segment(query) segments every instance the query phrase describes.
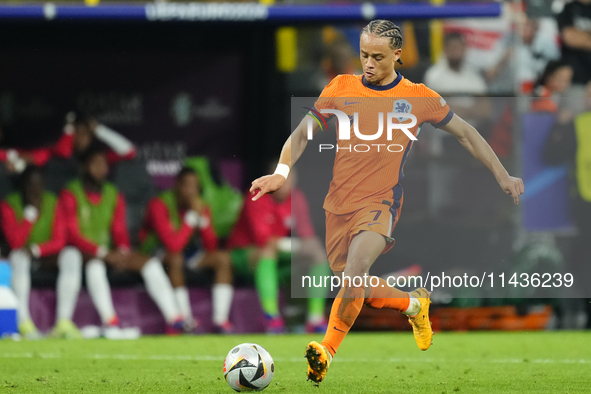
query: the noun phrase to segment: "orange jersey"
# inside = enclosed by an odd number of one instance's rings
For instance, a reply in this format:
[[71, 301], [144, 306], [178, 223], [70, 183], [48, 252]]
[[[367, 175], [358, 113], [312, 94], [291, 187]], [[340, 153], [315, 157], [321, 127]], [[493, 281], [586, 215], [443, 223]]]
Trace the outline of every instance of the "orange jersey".
[[[350, 213], [374, 203], [389, 205], [394, 212], [400, 207], [403, 193], [400, 183], [404, 177], [403, 168], [412, 144], [411, 138], [399, 129], [394, 129], [387, 133], [388, 113], [410, 113], [416, 117], [416, 126], [406, 128], [416, 138], [423, 122], [431, 123], [436, 127], [442, 127], [452, 119], [453, 112], [441, 96], [424, 85], [412, 83], [399, 74], [390, 85], [378, 86], [367, 84], [361, 75], [339, 75], [326, 86], [315, 104], [315, 111], [336, 109], [345, 113], [349, 118], [351, 126], [347, 139], [338, 139], [332, 179], [324, 204], [324, 209], [335, 214], [343, 214]], [[414, 121], [410, 117], [394, 119], [390, 116], [392, 124], [410, 124]], [[383, 132], [379, 135], [381, 117]], [[321, 114], [330, 118], [331, 114]]]

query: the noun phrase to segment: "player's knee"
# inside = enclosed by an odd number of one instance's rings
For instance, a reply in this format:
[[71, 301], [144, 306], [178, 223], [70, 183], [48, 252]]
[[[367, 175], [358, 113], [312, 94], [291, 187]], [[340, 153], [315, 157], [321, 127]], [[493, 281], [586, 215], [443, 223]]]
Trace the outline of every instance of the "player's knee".
[[221, 271], [228, 272], [232, 270], [232, 264], [230, 254], [225, 252], [219, 251], [215, 253], [216, 265], [216, 269], [220, 270]]
[[166, 260], [167, 265], [170, 270], [175, 270], [175, 271], [184, 269], [183, 268], [184, 262], [184, 258], [182, 254], [178, 253], [172, 253], [167, 255], [165, 260]]
[[368, 274], [371, 266], [373, 262], [370, 258], [363, 256], [359, 256], [361, 257], [354, 258], [348, 261], [344, 272], [345, 276], [354, 277], [362, 277]]
[[71, 273], [74, 275], [80, 276], [82, 271], [82, 264], [83, 258], [81, 252], [76, 248], [69, 246], [63, 248], [58, 257], [58, 267], [61, 272], [67, 273]]
[[92, 278], [98, 276], [107, 276], [107, 271], [106, 266], [104, 262], [100, 260], [95, 258], [88, 261], [85, 267], [85, 272], [88, 282]]
[[344, 289], [343, 296], [342, 298], [348, 300], [356, 299], [360, 298], [364, 298], [364, 288], [360, 286], [356, 286], [352, 285], [350, 286], [346, 285], [342, 288]]

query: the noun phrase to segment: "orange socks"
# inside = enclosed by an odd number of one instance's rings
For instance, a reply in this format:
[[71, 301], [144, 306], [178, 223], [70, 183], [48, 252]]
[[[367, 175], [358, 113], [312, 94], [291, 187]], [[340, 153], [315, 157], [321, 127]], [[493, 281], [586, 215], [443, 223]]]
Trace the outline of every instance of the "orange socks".
[[365, 300], [365, 304], [371, 307], [379, 309], [394, 309], [404, 313], [409, 307], [410, 301], [409, 294], [393, 287], [388, 286], [387, 282], [383, 279], [379, 277], [379, 285], [376, 287], [371, 287], [369, 297]]
[[365, 288], [360, 288], [342, 287], [333, 303], [326, 333], [321, 345], [326, 347], [333, 356], [357, 318], [364, 303], [374, 308], [381, 308], [394, 309], [404, 313], [409, 307], [410, 300], [408, 293], [389, 286], [384, 279], [379, 278], [379, 283], [377, 287], [371, 287], [370, 293], [368, 298], [364, 299]]
[[364, 288], [351, 288], [347, 287], [340, 290], [332, 305], [327, 331], [321, 345], [326, 347], [333, 356], [358, 316], [363, 305], [364, 297]]

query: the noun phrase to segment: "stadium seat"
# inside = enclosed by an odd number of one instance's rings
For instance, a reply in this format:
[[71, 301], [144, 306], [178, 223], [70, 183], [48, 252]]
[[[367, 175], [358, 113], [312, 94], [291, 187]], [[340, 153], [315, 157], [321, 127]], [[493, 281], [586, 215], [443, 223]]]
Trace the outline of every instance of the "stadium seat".
[[145, 207], [149, 199], [155, 194], [156, 190], [146, 169], [146, 162], [140, 159], [121, 161], [114, 166], [112, 176], [112, 181], [118, 188], [125, 197], [127, 208], [127, 214], [128, 226], [133, 243], [136, 241], [138, 232], [142, 221]]
[[[156, 306], [143, 287], [137, 287], [113, 288], [112, 293], [114, 306], [123, 327], [135, 326], [140, 328], [143, 334], [163, 334], [165, 323]], [[230, 316], [232, 322], [237, 333], [256, 332], [264, 332], [265, 326], [265, 319], [259, 303], [251, 301], [257, 298], [256, 290], [252, 288], [240, 288], [235, 290]], [[37, 327], [43, 332], [48, 332], [55, 323], [56, 294], [54, 289], [44, 288], [40, 289], [32, 289], [30, 299], [31, 316]], [[200, 321], [200, 332], [213, 332], [214, 328], [211, 319], [212, 309], [210, 288], [192, 288], [189, 290], [193, 313]], [[74, 315], [74, 322], [80, 327], [91, 325], [100, 326], [100, 320], [95, 308], [87, 292], [82, 289], [77, 303]]]
[[78, 176], [79, 172], [79, 167], [77, 161], [73, 158], [68, 159], [52, 158], [47, 162], [45, 169], [46, 185], [47, 189], [57, 194], [64, 188], [69, 181]]

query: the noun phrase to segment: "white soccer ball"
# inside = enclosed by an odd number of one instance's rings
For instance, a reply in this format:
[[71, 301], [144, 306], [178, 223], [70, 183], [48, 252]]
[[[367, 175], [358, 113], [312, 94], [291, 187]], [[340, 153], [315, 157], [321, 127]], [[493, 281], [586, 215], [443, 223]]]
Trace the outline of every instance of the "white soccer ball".
[[223, 371], [225, 379], [232, 389], [239, 392], [244, 391], [260, 391], [266, 388], [270, 383], [273, 378], [275, 369], [273, 360], [268, 351], [258, 344], [250, 343], [244, 343], [234, 347], [228, 354], [224, 362]]

